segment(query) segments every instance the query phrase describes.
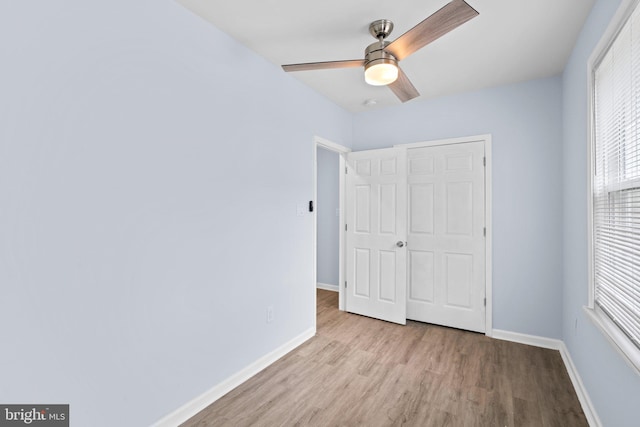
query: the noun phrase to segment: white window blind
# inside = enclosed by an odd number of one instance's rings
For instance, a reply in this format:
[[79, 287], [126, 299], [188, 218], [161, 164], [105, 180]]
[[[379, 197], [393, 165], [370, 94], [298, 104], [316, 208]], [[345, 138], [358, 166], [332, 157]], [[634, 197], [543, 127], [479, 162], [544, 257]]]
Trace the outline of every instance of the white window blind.
[[640, 31], [640, 9], [636, 8], [601, 59], [594, 68], [594, 102], [593, 229], [594, 302], [620, 329], [636, 347], [640, 348]]

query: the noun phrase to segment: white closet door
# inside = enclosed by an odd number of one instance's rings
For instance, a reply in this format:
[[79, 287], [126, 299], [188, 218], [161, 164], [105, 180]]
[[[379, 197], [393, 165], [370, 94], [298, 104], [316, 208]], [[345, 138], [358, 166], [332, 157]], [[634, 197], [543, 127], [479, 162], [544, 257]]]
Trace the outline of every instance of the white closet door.
[[485, 193], [484, 142], [475, 142], [408, 149], [408, 229], [407, 318], [420, 321], [485, 333]]

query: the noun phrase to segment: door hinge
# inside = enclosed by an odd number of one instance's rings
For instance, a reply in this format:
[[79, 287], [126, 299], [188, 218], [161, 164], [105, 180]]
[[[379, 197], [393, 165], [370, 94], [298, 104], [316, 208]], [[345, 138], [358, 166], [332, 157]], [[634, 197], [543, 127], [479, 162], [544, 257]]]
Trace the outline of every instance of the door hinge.
[[486, 308], [486, 296], [484, 299], [484, 305]]
[[347, 281], [344, 282], [344, 287], [347, 288]]
[[348, 229], [348, 227], [346, 223], [345, 225], [345, 231], [349, 230]]
[[483, 166], [486, 166], [486, 157], [483, 157]]
[[483, 236], [486, 237], [486, 227], [484, 227], [483, 230]]
[[345, 174], [348, 174], [348, 167], [345, 167]]

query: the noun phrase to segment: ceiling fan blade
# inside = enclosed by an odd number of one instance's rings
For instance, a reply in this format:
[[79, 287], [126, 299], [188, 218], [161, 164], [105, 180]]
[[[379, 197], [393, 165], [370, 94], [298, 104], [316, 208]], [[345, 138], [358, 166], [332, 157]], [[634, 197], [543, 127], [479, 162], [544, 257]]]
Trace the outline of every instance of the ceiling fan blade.
[[478, 12], [463, 0], [453, 0], [433, 14], [402, 35], [386, 47], [385, 50], [393, 55], [399, 60], [401, 60], [423, 47], [478, 15]]
[[346, 68], [359, 67], [364, 66], [364, 60], [345, 60], [341, 61], [318, 62], [297, 64], [293, 64], [281, 65], [285, 72], [329, 69]]
[[402, 70], [403, 69], [398, 68], [398, 76], [397, 80], [387, 86], [393, 91], [393, 92], [403, 103], [408, 101], [421, 95], [420, 94]]

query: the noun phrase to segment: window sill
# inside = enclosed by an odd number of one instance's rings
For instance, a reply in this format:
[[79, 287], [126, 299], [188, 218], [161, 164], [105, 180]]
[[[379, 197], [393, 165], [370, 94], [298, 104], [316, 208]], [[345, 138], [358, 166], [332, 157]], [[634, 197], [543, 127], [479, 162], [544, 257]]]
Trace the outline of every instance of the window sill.
[[634, 370], [640, 376], [640, 351], [628, 338], [613, 322], [609, 317], [597, 308], [593, 308], [585, 306], [584, 309], [588, 316], [617, 351]]

